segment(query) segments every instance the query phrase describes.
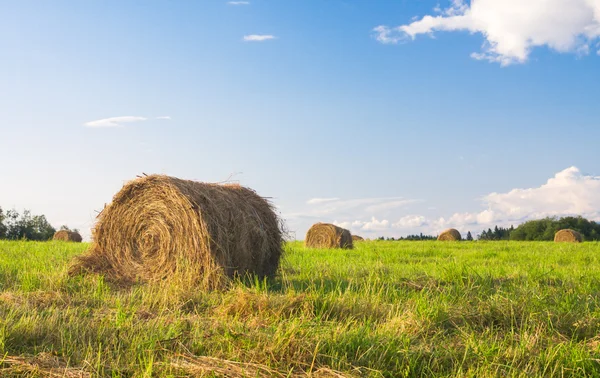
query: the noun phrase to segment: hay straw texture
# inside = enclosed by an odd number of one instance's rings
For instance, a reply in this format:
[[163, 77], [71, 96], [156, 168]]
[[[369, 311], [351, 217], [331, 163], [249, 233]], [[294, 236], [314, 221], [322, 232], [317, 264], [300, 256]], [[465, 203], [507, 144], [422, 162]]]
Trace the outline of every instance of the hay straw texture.
[[351, 233], [347, 230], [328, 223], [316, 223], [308, 230], [305, 241], [306, 247], [313, 248], [340, 248], [351, 249], [353, 248], [352, 237]]
[[365, 239], [360, 236], [356, 235], [352, 235], [352, 240], [355, 241], [365, 241], [363, 240]]
[[270, 203], [252, 190], [235, 184], [216, 184], [195, 182], [161, 175], [152, 175], [130, 181], [115, 195], [112, 202], [98, 215], [93, 234], [93, 244], [88, 253], [78, 259], [72, 267], [71, 273], [76, 274], [85, 271], [104, 273], [117, 279], [151, 281], [182, 275], [211, 288], [221, 286], [224, 277], [251, 273], [262, 277], [275, 275], [282, 252], [282, 235], [281, 224]]
[[460, 232], [457, 230], [452, 228], [444, 231], [438, 236], [437, 240], [442, 241], [460, 241], [462, 238]]
[[554, 239], [555, 242], [562, 242], [581, 243], [583, 240], [582, 236], [579, 232], [569, 229], [564, 229], [557, 232], [556, 233]]
[[54, 240], [66, 241], [71, 242], [82, 242], [82, 237], [79, 233], [71, 231], [63, 230], [59, 230], [54, 234], [53, 239]]

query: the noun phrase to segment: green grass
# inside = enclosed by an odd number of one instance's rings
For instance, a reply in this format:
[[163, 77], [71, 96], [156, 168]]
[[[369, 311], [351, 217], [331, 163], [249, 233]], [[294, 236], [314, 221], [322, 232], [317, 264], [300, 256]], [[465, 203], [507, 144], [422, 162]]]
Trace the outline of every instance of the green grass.
[[279, 276], [270, 282], [235, 282], [229, 291], [207, 293], [180, 284], [115, 287], [98, 276], [67, 277], [69, 259], [85, 250], [86, 244], [17, 242], [0, 241], [0, 353], [6, 356], [0, 367], [0, 376], [75, 376], [130, 377], [235, 376], [352, 376], [385, 377], [600, 376], [600, 243], [574, 245], [543, 242], [363, 242], [353, 250], [310, 250], [297, 243], [288, 243]]

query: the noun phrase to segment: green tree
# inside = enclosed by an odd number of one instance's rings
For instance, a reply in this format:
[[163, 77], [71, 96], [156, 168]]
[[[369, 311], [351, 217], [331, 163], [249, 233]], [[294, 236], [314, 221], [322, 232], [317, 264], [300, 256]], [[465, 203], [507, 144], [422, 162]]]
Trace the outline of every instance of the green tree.
[[16, 210], [9, 210], [6, 215], [6, 239], [17, 240], [24, 239], [28, 240], [43, 241], [51, 239], [56, 231], [48, 222], [44, 215], [40, 215], [32, 216], [29, 210], [25, 210], [21, 216]]
[[466, 236], [466, 240], [469, 241], [473, 241], [473, 237], [470, 231], [468, 231]]
[[0, 239], [4, 239], [6, 237], [6, 233], [7, 229], [5, 224], [4, 223], [5, 215], [1, 207], [0, 208]]
[[529, 221], [522, 224], [515, 228], [510, 237], [511, 240], [525, 240], [548, 241], [553, 240], [556, 232], [561, 229], [572, 229], [579, 232], [583, 235], [584, 239], [589, 241], [600, 240], [600, 224], [586, 219], [582, 217], [571, 217], [563, 217], [559, 219], [555, 218], [547, 218]]

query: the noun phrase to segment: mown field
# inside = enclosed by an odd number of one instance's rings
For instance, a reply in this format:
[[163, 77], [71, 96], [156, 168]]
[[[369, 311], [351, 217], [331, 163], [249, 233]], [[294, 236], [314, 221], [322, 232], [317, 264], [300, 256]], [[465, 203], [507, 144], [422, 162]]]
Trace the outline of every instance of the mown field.
[[586, 243], [577, 245], [542, 242], [360, 242], [354, 250], [310, 250], [297, 243], [288, 243], [279, 276], [270, 282], [236, 282], [225, 292], [202, 292], [182, 283], [117, 287], [96, 276], [67, 277], [69, 259], [85, 250], [86, 244], [18, 242], [1, 242], [0, 247], [0, 353], [4, 356], [0, 368], [0, 376], [111, 377], [183, 377], [187, 376], [270, 377], [385, 377], [600, 376], [600, 243]]

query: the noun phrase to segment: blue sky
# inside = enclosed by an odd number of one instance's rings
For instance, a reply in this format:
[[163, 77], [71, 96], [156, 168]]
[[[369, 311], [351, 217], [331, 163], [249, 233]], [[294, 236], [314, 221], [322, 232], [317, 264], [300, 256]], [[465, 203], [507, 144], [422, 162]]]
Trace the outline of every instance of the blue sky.
[[44, 213], [56, 227], [65, 223], [88, 234], [96, 213], [125, 182], [141, 173], [162, 173], [194, 180], [214, 182], [231, 178], [273, 199], [298, 239], [314, 221], [336, 222], [366, 236], [397, 236], [415, 232], [435, 233], [449, 226], [476, 233], [488, 225], [517, 223], [543, 215], [580, 214], [600, 220], [600, 177], [598, 100], [600, 92], [600, 0], [534, 0], [520, 8], [518, 0], [442, 1], [252, 1], [236, 5], [223, 1], [182, 2], [162, 1], [16, 1], [0, 2], [0, 90], [3, 178], [0, 187], [0, 206]]

